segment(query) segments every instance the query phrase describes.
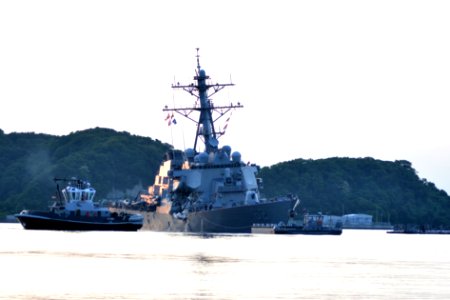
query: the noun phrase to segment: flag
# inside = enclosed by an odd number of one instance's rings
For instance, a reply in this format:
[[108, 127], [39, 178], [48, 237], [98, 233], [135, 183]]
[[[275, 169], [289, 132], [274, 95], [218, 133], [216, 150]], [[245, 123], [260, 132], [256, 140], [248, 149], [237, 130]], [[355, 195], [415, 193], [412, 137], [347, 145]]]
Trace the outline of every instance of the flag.
[[174, 119], [174, 115], [173, 112], [171, 116], [169, 116], [168, 126], [169, 126], [173, 123], [174, 125], [178, 123], [177, 122], [175, 118]]
[[224, 135], [228, 126], [228, 124], [230, 120], [232, 113], [233, 112], [231, 112], [229, 117], [226, 119], [225, 124], [223, 128], [223, 133]]

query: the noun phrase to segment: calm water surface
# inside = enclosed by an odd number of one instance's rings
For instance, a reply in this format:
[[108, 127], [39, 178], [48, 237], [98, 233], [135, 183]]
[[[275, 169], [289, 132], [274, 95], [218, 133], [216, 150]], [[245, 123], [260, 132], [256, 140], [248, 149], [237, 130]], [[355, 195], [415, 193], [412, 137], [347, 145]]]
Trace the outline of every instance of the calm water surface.
[[450, 299], [450, 235], [389, 235], [384, 231], [346, 230], [339, 236], [224, 235], [191, 235], [142, 231], [138, 232], [82, 232], [26, 231], [18, 224], [0, 224], [0, 299]]

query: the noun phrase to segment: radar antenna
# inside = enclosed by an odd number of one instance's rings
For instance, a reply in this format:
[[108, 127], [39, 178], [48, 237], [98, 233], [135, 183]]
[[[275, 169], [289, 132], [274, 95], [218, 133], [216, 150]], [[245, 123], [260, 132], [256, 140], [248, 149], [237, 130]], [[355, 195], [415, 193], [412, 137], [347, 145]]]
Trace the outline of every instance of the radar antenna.
[[[218, 147], [218, 138], [226, 132], [217, 132], [213, 124], [227, 113], [233, 109], [243, 107], [240, 103], [223, 106], [215, 106], [210, 98], [221, 90], [228, 86], [234, 86], [233, 83], [220, 84], [218, 83], [212, 84], [208, 82], [210, 78], [200, 66], [200, 61], [199, 48], [196, 48], [197, 52], [197, 63], [196, 76], [194, 76], [194, 83], [187, 85], [173, 84], [171, 88], [178, 89], [182, 89], [198, 99], [196, 100], [194, 107], [176, 108], [169, 108], [166, 106], [162, 111], [176, 112], [196, 123], [197, 127], [194, 144], [194, 150], [197, 151], [198, 138], [201, 137], [205, 146], [205, 151], [208, 153], [217, 151]], [[198, 119], [194, 119], [191, 115], [195, 111], [200, 112]], [[208, 94], [209, 89], [212, 89], [212, 93]], [[213, 113], [217, 116], [214, 120]]]

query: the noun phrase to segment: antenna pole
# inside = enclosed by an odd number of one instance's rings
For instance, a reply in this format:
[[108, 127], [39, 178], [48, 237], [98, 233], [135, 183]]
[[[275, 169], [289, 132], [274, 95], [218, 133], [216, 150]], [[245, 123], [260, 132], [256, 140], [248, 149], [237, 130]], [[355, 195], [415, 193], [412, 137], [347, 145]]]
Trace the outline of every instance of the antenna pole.
[[199, 61], [199, 56], [200, 58], [199, 53], [199, 48], [196, 48], [197, 54], [196, 56], [197, 60], [197, 67], [198, 73], [196, 74], [199, 74], [201, 69]]
[[[218, 92], [227, 86], [231, 86], [235, 85], [231, 83], [223, 84], [211, 84], [207, 82], [210, 78], [202, 68], [201, 70], [200, 61], [199, 48], [196, 48], [197, 69], [194, 78], [195, 82], [188, 85], [180, 85], [179, 83], [172, 85], [172, 88], [177, 89], [177, 88], [182, 89], [194, 96], [199, 100], [200, 108], [196, 105], [192, 108], [176, 108], [170, 109], [166, 107], [162, 111], [174, 111], [197, 123], [197, 131], [194, 144], [195, 152], [199, 136], [202, 137], [205, 147], [205, 151], [208, 153], [217, 151], [218, 147], [218, 137], [224, 134], [215, 130], [214, 123], [218, 118], [214, 120], [212, 116], [213, 112], [218, 112], [222, 116], [227, 112], [234, 108], [239, 108], [244, 107], [239, 103], [236, 105], [223, 106], [215, 107], [211, 101], [210, 97]], [[197, 121], [189, 116], [192, 111], [199, 111], [200, 115]], [[213, 89], [212, 93], [208, 94], [209, 89]]]

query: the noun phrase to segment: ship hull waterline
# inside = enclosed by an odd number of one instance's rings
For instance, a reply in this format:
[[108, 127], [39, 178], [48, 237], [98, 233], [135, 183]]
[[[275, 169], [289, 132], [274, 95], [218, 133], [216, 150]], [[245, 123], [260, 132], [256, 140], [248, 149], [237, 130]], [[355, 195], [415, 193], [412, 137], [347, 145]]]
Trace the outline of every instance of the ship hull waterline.
[[142, 227], [142, 223], [124, 222], [115, 222], [79, 220], [51, 218], [29, 214], [18, 214], [16, 217], [25, 229], [36, 230], [50, 230], [73, 231], [137, 231]]
[[117, 210], [129, 213], [138, 213], [144, 216], [144, 222], [142, 230], [180, 232], [207, 233], [251, 233], [251, 227], [255, 224], [286, 222], [290, 212], [296, 200], [291, 199], [280, 201], [268, 202], [257, 204], [218, 209], [204, 210], [188, 213], [185, 219], [178, 218], [166, 213], [160, 213], [156, 211], [148, 212], [129, 209], [121, 209]]
[[275, 234], [297, 235], [301, 235], [299, 234], [306, 235], [341, 235], [343, 230], [339, 229], [324, 229], [310, 230], [306, 229], [286, 228], [276, 228], [274, 231]]

